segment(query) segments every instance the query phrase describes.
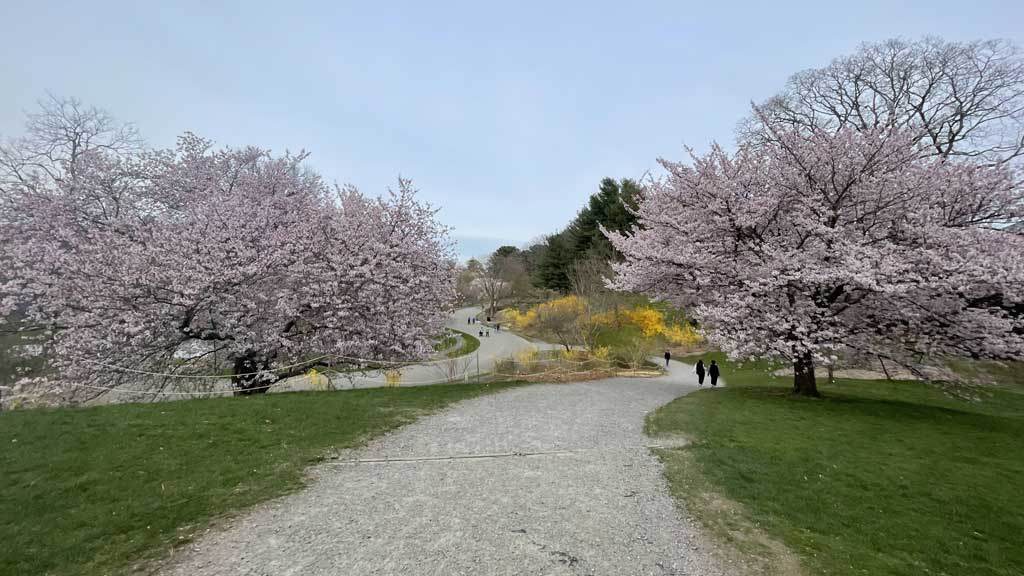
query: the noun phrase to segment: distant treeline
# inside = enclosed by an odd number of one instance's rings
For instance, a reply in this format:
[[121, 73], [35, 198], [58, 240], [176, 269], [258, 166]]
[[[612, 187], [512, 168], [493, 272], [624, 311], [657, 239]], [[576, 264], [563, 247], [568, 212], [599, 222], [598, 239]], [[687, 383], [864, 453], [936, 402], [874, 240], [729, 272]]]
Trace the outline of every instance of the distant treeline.
[[520, 259], [524, 271], [534, 286], [564, 293], [572, 291], [585, 275], [587, 281], [592, 281], [594, 276], [608, 270], [608, 263], [622, 258], [602, 232], [601, 228], [611, 231], [625, 232], [633, 229], [637, 223], [636, 217], [630, 211], [636, 204], [641, 192], [640, 186], [633, 180], [605, 178], [601, 181], [598, 191], [591, 195], [588, 202], [571, 222], [560, 232], [545, 237], [522, 251], [510, 246], [504, 246], [495, 251], [488, 260], [502, 259], [511, 257]]

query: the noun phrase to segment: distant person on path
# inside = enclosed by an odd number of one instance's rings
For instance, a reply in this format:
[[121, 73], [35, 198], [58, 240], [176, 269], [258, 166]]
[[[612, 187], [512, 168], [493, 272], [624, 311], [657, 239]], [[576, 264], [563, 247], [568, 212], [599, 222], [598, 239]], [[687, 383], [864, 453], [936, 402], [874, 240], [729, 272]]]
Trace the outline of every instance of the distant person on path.
[[668, 368], [671, 357], [671, 353], [669, 351], [665, 351], [664, 355], [665, 363], [666, 368]]
[[719, 366], [717, 365], [715, 360], [712, 360], [708, 372], [711, 379], [711, 386], [716, 387], [719, 376]]
[[480, 329], [479, 332], [479, 337], [483, 337], [484, 336], [484, 332], [483, 329]]
[[490, 337], [490, 332], [488, 329], [486, 332], [486, 337]]
[[698, 377], [698, 383], [699, 387], [702, 387], [704, 381], [705, 375], [705, 367], [702, 359], [699, 359], [695, 367], [695, 371]]
[[500, 331], [500, 323], [498, 323], [494, 326], [496, 327], [496, 331]]
[[472, 317], [468, 317], [467, 320], [467, 324], [471, 325], [472, 323]]

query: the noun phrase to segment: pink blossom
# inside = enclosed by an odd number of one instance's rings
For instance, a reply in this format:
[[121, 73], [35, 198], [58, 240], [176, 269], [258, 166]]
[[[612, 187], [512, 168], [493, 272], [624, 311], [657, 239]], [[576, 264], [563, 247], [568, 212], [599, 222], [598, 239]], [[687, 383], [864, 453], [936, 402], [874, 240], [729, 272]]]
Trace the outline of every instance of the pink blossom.
[[1, 265], [16, 272], [0, 289], [5, 306], [23, 305], [31, 322], [53, 329], [53, 361], [63, 383], [114, 386], [129, 377], [137, 388], [139, 377], [109, 370], [95, 362], [157, 372], [188, 369], [170, 361], [181, 343], [195, 339], [212, 342], [221, 356], [251, 360], [260, 371], [322, 354], [388, 359], [418, 358], [429, 353], [454, 298], [454, 275], [448, 231], [437, 222], [434, 209], [417, 201], [410, 181], [400, 180], [398, 190], [381, 199], [366, 197], [353, 187], [332, 189], [302, 165], [306, 154], [277, 156], [256, 148], [213, 150], [209, 142], [187, 133], [174, 149], [112, 156], [98, 151], [79, 158], [74, 179], [50, 180], [37, 178], [12, 184], [0, 212]]
[[690, 308], [711, 341], [736, 358], [780, 357], [808, 368], [833, 361], [835, 351], [844, 346], [871, 353], [986, 356], [1021, 359], [1024, 351], [1024, 237], [1001, 229], [1023, 217], [1024, 197], [1009, 168], [973, 164], [966, 159], [927, 157], [906, 132], [840, 130], [836, 133], [781, 131], [770, 144], [743, 145], [732, 155], [718, 147], [688, 163], [661, 161], [669, 176], [648, 186], [638, 211], [642, 228], [630, 235], [608, 234], [626, 261], [616, 266], [616, 288], [639, 291]]

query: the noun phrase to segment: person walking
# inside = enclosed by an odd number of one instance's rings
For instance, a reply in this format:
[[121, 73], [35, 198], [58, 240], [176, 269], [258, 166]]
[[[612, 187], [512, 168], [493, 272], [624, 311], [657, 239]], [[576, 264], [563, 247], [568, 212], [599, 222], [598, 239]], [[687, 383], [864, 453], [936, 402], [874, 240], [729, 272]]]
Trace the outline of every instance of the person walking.
[[714, 359], [712, 360], [708, 372], [711, 379], [711, 386], [716, 387], [720, 372], [719, 371], [719, 367]]
[[666, 368], [668, 368], [671, 357], [671, 352], [666, 350], [664, 354], [665, 364]]
[[705, 375], [705, 367], [702, 359], [699, 359], [695, 367], [695, 371], [697, 375], [698, 379], [698, 383], [699, 387], [702, 387], [704, 381]]

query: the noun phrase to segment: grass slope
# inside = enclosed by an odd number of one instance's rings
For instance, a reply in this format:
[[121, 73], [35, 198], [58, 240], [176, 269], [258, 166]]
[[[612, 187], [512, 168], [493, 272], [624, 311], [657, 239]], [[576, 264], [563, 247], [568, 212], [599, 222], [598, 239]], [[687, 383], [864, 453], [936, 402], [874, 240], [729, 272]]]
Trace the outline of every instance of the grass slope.
[[797, 553], [810, 572], [820, 574], [933, 574], [985, 576], [1019, 574], [1024, 562], [1024, 490], [1020, 490], [1024, 469], [1024, 395], [1000, 389], [978, 403], [952, 399], [925, 384], [841, 380], [832, 385], [818, 383], [825, 397], [820, 400], [790, 396], [788, 379], [772, 379], [758, 366], [739, 369], [725, 362], [726, 390], [703, 390], [674, 401], [649, 416], [648, 431], [653, 435], [684, 434], [694, 441], [688, 448], [661, 451], [673, 491], [713, 528], [729, 528], [699, 494], [710, 489], [741, 505], [747, 519]]
[[463, 331], [452, 329], [447, 329], [462, 336], [462, 344], [459, 348], [449, 351], [447, 355], [450, 358], [454, 358], [470, 354], [476, 351], [480, 345], [480, 340], [476, 337]]
[[327, 393], [290, 393], [251, 398], [219, 398], [139, 405], [118, 405], [93, 408], [4, 412], [0, 418], [0, 574], [86, 575], [118, 573], [174, 544], [180, 544], [212, 518], [279, 495], [302, 485], [304, 468], [322, 458], [329, 449], [351, 447], [455, 401], [506, 388], [512, 383], [361, 390]]

